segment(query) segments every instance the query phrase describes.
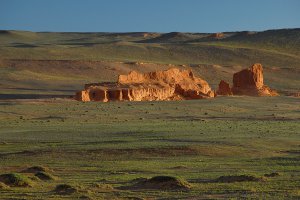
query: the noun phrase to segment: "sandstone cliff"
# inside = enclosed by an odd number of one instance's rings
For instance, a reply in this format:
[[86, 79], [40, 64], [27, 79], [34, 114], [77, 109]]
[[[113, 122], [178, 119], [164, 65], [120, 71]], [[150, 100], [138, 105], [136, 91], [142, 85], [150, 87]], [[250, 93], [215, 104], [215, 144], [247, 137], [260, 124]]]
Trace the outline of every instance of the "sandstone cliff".
[[111, 101], [143, 101], [166, 100], [193, 99], [199, 99], [212, 97], [216, 96], [206, 81], [194, 76], [191, 70], [180, 70], [176, 68], [172, 68], [168, 70], [152, 72], [143, 74], [133, 71], [126, 75], [120, 75], [117, 83], [101, 83], [85, 84], [85, 90], [76, 93], [75, 99], [81, 101], [100, 101], [104, 102]]
[[249, 68], [243, 70], [234, 74], [233, 77], [233, 84], [232, 91], [234, 95], [240, 95], [259, 96], [276, 96], [279, 94], [274, 90], [270, 89], [268, 86], [264, 85], [263, 74], [263, 68], [261, 64], [255, 64]]
[[[128, 75], [119, 75], [118, 81], [113, 83], [109, 82], [85, 84], [85, 89], [76, 93], [75, 99], [79, 101], [100, 101], [104, 102], [111, 101], [140, 101], [171, 100], [194, 99], [198, 99], [214, 97], [217, 95], [211, 89], [209, 85], [205, 80], [195, 76], [191, 70], [182, 70], [175, 68], [171, 68], [167, 70], [144, 73], [140, 73], [132, 70]], [[274, 90], [270, 89], [268, 86], [264, 85], [263, 72], [262, 64], [255, 64], [249, 68], [240, 71], [233, 75], [233, 85], [231, 89], [229, 84], [221, 79], [217, 92], [218, 95], [237, 95], [260, 96], [276, 96], [279, 94]]]

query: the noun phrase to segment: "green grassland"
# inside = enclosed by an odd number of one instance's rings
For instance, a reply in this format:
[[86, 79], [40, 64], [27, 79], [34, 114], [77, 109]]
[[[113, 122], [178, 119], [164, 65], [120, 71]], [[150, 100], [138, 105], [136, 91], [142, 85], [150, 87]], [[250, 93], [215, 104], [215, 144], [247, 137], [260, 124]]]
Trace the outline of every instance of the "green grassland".
[[[162, 199], [207, 199], [226, 198], [299, 199], [300, 171], [300, 138], [299, 134], [300, 126], [300, 102], [298, 98], [288, 97], [257, 98], [253, 97], [220, 97], [215, 99], [165, 102], [123, 102], [101, 103], [92, 102], [86, 103], [60, 99], [44, 100], [2, 101], [0, 108], [0, 173], [17, 173], [29, 167], [40, 165], [50, 168], [56, 179], [48, 181], [34, 180], [31, 187], [13, 187], [1, 189], [0, 198], [5, 199], [119, 199], [141, 199], [145, 198]], [[165, 175], [179, 177], [188, 181], [193, 186], [189, 191], [156, 190], [140, 189], [136, 190], [123, 188], [132, 185], [132, 181], [137, 178], [148, 178], [159, 175]], [[276, 171], [280, 176], [267, 178], [262, 182], [246, 182], [220, 183], [213, 181], [224, 175], [251, 175], [260, 177]], [[77, 192], [67, 195], [61, 195], [53, 192], [57, 184], [69, 184], [77, 188]]]

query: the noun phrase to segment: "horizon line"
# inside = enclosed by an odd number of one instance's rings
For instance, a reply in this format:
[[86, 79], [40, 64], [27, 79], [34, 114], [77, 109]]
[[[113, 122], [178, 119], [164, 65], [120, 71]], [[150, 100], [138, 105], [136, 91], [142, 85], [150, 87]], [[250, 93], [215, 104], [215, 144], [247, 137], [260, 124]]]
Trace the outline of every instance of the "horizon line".
[[150, 31], [34, 31], [30, 30], [12, 29], [0, 29], [0, 32], [7, 31], [16, 31], [42, 33], [201, 33], [205, 34], [218, 33], [223, 33], [242, 32], [262, 32], [274, 30], [281, 30], [296, 29], [300, 29], [300, 27], [292, 27], [290, 28], [279, 28], [259, 30], [260, 31], [254, 30], [244, 30], [226, 31], [208, 32], [201, 32], [177, 31], [162, 32]]

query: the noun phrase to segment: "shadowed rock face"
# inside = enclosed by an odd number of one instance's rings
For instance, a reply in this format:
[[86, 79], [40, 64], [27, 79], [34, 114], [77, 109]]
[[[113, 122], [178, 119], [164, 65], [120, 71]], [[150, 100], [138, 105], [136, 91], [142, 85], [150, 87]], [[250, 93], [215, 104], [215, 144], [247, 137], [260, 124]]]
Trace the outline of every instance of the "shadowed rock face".
[[233, 76], [233, 84], [232, 91], [234, 95], [240, 95], [259, 96], [277, 96], [278, 94], [277, 92], [269, 88], [268, 86], [264, 85], [263, 78], [263, 69], [261, 64], [255, 64], [249, 68], [236, 73]]
[[217, 92], [218, 95], [233, 95], [232, 91], [230, 87], [229, 83], [225, 82], [227, 81], [221, 80], [219, 84], [219, 86]]
[[233, 87], [236, 88], [258, 88], [258, 89], [262, 87], [264, 85], [263, 80], [263, 69], [261, 64], [254, 64], [253, 66], [247, 69], [241, 70], [243, 71], [238, 72], [233, 75]]
[[100, 101], [104, 102], [111, 101], [143, 101], [166, 100], [196, 99], [214, 97], [215, 95], [206, 81], [194, 76], [191, 70], [180, 70], [176, 68], [172, 68], [168, 70], [152, 72], [143, 74], [133, 71], [126, 75], [120, 75], [117, 83], [102, 83], [88, 84], [85, 86], [85, 90], [77, 92], [75, 99], [81, 101]]

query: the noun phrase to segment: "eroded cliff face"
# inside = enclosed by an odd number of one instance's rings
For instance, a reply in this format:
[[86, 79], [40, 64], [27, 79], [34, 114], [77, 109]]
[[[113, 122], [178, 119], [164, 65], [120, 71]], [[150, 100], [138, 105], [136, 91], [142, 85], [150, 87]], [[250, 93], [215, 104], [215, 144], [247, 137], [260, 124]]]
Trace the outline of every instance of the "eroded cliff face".
[[[100, 101], [104, 102], [111, 101], [154, 101], [158, 100], [162, 101], [169, 100], [198, 99], [215, 97], [216, 95], [214, 91], [212, 91], [208, 83], [204, 80], [195, 76], [191, 70], [182, 70], [175, 68], [171, 68], [167, 70], [144, 73], [139, 73], [135, 71], [131, 71], [128, 75], [119, 75], [117, 82], [111, 83], [93, 83], [85, 85], [85, 89], [76, 93], [75, 99], [79, 101]], [[262, 64], [254, 64], [253, 66], [236, 73], [233, 76], [233, 85], [231, 88], [229, 84], [221, 79], [217, 92], [218, 95], [237, 95], [260, 96], [276, 96], [279, 94], [274, 90], [270, 89], [268, 86], [264, 85], [263, 72]]]
[[167, 100], [196, 99], [214, 97], [215, 93], [211, 89], [207, 82], [197, 77], [189, 70], [181, 70], [176, 68], [172, 68], [168, 70], [152, 72], [143, 74], [133, 71], [126, 75], [120, 75], [117, 83], [97, 83], [85, 85], [85, 90], [76, 93], [76, 100], [83, 101], [100, 101], [104, 102], [111, 101], [144, 101]]
[[261, 64], [255, 64], [248, 68], [234, 74], [233, 77], [233, 84], [232, 91], [234, 95], [240, 95], [259, 96], [276, 96], [279, 94], [274, 90], [270, 89], [268, 86], [264, 85], [263, 74], [263, 68]]

